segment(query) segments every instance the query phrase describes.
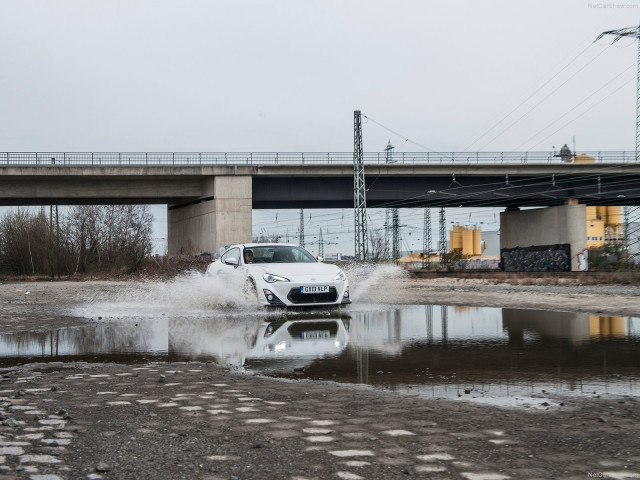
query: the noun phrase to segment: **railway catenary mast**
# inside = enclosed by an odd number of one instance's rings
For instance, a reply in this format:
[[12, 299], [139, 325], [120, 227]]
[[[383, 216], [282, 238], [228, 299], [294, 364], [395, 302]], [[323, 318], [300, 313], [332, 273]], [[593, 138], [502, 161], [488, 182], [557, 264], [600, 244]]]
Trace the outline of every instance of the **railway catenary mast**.
[[[615, 43], [624, 38], [633, 38], [637, 40], [637, 72], [636, 95], [636, 114], [635, 137], [635, 160], [637, 163], [640, 159], [640, 72], [640, 25], [635, 27], [630, 27], [602, 32], [595, 41], [597, 41], [606, 35], [612, 35], [615, 37], [611, 43]], [[624, 226], [624, 244], [627, 251], [629, 246], [629, 207], [624, 205], [624, 218], [623, 222]]]
[[354, 171], [354, 206], [355, 228], [355, 260], [366, 261], [367, 257], [367, 230], [366, 207], [366, 193], [363, 156], [362, 126], [361, 121], [361, 111], [357, 110], [354, 113], [354, 151], [353, 155]]

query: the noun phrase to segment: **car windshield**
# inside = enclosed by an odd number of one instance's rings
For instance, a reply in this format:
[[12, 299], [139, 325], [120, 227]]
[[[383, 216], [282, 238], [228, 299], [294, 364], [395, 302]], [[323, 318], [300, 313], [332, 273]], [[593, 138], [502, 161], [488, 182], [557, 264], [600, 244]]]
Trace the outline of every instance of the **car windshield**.
[[272, 245], [268, 246], [258, 246], [246, 247], [253, 252], [253, 264], [262, 263], [315, 263], [316, 259], [308, 252], [302, 248], [294, 246], [285, 246]]

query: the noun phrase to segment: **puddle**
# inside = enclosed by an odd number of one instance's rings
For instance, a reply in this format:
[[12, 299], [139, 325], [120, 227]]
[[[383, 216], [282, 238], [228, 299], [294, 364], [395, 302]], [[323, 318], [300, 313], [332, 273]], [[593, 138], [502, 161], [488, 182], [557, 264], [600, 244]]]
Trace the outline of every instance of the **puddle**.
[[[0, 365], [7, 366], [30, 361], [75, 360], [132, 362], [152, 360], [178, 361], [201, 360], [230, 365], [243, 372], [285, 378], [333, 381], [358, 384], [436, 398], [445, 398], [511, 407], [550, 408], [569, 396], [640, 395], [640, 319], [633, 317], [606, 317], [575, 313], [474, 307], [357, 305], [337, 312], [285, 313], [262, 313], [220, 308], [213, 313], [203, 305], [189, 309], [186, 305], [199, 295], [196, 288], [191, 297], [180, 308], [164, 313], [132, 310], [120, 303], [114, 314], [92, 324], [78, 327], [0, 335]], [[105, 304], [93, 303], [85, 308], [105, 311]]]

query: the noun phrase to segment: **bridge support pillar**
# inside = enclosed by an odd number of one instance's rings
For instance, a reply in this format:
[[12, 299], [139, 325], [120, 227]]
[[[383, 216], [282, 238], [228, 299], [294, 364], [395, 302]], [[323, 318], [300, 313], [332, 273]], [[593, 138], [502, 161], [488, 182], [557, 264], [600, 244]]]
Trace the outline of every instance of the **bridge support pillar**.
[[183, 205], [170, 205], [167, 212], [168, 226], [168, 254], [211, 253], [217, 252], [220, 246], [236, 243], [250, 242], [252, 238], [252, 176], [214, 176], [208, 184], [206, 194], [198, 201]]
[[500, 213], [500, 249], [507, 248], [563, 244], [569, 244], [571, 257], [571, 271], [579, 270], [578, 252], [587, 246], [586, 221], [586, 206], [572, 202], [567, 205], [526, 210], [509, 210]]

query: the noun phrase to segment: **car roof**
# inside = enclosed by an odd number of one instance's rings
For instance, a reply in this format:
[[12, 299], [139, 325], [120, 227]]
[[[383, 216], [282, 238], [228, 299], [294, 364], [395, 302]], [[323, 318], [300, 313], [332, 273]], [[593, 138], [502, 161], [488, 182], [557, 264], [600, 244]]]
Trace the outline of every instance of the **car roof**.
[[249, 243], [245, 244], [239, 244], [236, 246], [241, 246], [245, 248], [267, 247], [278, 246], [292, 246], [296, 247], [299, 246], [294, 244], [280, 243]]
[[225, 252], [233, 248], [245, 248], [243, 249], [251, 248], [266, 247], [285, 246], [298, 247], [298, 245], [289, 243], [248, 243], [244, 244], [236, 244], [230, 245], [224, 249]]

